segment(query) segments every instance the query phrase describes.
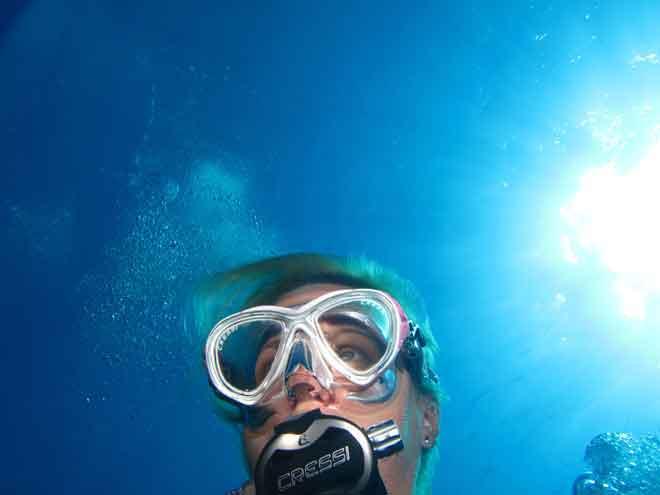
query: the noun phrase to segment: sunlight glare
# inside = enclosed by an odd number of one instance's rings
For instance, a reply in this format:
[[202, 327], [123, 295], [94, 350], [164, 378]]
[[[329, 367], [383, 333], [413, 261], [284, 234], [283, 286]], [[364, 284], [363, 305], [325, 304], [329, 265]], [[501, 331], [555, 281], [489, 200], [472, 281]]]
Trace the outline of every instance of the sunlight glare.
[[616, 278], [615, 291], [618, 295], [622, 313], [631, 318], [644, 319], [646, 304], [649, 295], [660, 291], [660, 143], [656, 143], [636, 167], [624, 174], [614, 162], [586, 171], [580, 181], [580, 188], [568, 204], [561, 209], [561, 215], [571, 232], [561, 239], [561, 249], [566, 261], [575, 263], [586, 255], [595, 256]]

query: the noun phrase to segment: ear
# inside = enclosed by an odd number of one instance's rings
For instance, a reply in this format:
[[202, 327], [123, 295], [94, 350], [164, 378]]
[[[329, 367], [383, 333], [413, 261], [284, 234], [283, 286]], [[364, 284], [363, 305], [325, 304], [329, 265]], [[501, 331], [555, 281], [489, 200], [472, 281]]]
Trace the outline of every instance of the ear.
[[437, 401], [433, 398], [427, 395], [421, 395], [419, 399], [420, 401], [420, 409], [423, 413], [422, 424], [421, 447], [424, 449], [430, 449], [435, 445], [439, 432], [440, 410]]

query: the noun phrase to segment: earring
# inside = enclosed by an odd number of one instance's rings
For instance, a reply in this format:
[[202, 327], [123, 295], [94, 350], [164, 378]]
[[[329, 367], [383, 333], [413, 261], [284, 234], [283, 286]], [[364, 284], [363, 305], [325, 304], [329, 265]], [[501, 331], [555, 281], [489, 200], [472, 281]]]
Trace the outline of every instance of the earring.
[[431, 447], [432, 445], [432, 441], [430, 437], [425, 437], [423, 441], [423, 446], [427, 448]]

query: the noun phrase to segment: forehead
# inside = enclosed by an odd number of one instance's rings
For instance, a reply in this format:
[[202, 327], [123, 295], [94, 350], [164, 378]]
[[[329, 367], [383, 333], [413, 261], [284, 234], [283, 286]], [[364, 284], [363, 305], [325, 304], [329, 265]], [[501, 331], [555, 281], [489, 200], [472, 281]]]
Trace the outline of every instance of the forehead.
[[330, 283], [316, 283], [312, 284], [306, 284], [291, 291], [285, 293], [278, 297], [274, 304], [279, 306], [292, 307], [301, 305], [329, 292], [340, 290], [354, 288], [346, 285]]

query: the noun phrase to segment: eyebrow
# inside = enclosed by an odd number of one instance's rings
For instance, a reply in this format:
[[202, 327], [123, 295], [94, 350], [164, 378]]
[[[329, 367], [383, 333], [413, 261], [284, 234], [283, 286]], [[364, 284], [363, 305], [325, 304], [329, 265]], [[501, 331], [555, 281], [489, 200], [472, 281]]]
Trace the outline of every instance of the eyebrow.
[[374, 324], [371, 325], [366, 323], [365, 319], [354, 317], [350, 315], [343, 313], [336, 313], [328, 312], [322, 316], [319, 320], [322, 321], [328, 321], [331, 323], [343, 323], [358, 324], [357, 326], [361, 328], [373, 328], [378, 326]]
[[[327, 313], [321, 320], [337, 324], [346, 323], [350, 323], [352, 331], [371, 339], [374, 335], [373, 331], [366, 330], [372, 328], [377, 328], [377, 325], [368, 325], [361, 319], [352, 317], [342, 313]], [[380, 331], [374, 333], [378, 336], [377, 341], [386, 348], [385, 341]]]

